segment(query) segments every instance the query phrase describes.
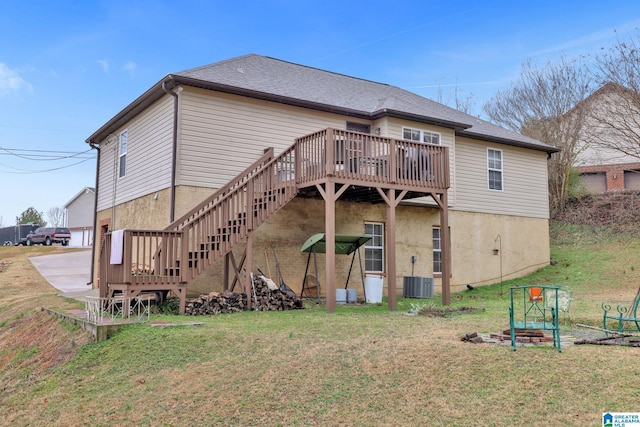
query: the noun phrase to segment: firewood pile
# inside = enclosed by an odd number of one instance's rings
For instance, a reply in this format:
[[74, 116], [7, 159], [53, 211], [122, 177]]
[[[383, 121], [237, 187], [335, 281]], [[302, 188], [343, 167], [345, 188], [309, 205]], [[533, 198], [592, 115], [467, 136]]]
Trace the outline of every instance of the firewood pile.
[[[284, 291], [277, 287], [271, 280], [259, 275], [254, 277], [252, 292], [250, 296], [253, 305], [252, 309], [259, 311], [303, 309], [303, 304], [301, 299], [292, 291], [288, 290]], [[194, 299], [187, 302], [185, 309], [185, 315], [212, 315], [244, 311], [249, 309], [247, 295], [244, 293], [236, 293], [229, 291], [225, 291], [221, 293], [212, 292], [207, 295], [201, 295]]]
[[228, 291], [221, 292], [223, 293], [212, 292], [207, 295], [201, 295], [194, 299], [187, 302], [185, 309], [185, 315], [212, 315], [237, 312], [243, 311], [247, 309], [247, 296], [243, 293], [235, 293]]

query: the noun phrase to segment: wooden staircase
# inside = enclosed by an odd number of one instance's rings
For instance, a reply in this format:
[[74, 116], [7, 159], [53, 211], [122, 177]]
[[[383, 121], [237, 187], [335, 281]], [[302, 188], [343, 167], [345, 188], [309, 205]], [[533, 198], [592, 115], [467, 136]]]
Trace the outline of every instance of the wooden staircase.
[[[245, 256], [251, 258], [251, 233], [299, 194], [308, 197], [322, 197], [326, 201], [327, 189], [331, 190], [331, 205], [339, 197], [355, 202], [386, 203], [394, 209], [399, 200], [427, 196], [431, 196], [441, 209], [441, 223], [448, 223], [446, 193], [450, 183], [448, 147], [394, 139], [373, 135], [333, 129], [326, 129], [300, 138], [276, 158], [273, 149], [266, 150], [262, 157], [231, 181], [197, 206], [162, 230], [125, 230], [121, 233], [106, 233], [100, 255], [99, 266], [100, 297], [108, 298], [121, 291], [125, 297], [135, 298], [142, 292], [173, 292], [180, 297], [183, 313], [186, 297], [186, 286], [211, 265], [223, 259], [232, 263], [236, 279], [244, 283], [249, 281], [240, 277], [243, 260], [238, 268], [232, 250], [236, 245], [247, 243]], [[114, 241], [113, 235], [121, 237], [122, 241]], [[225, 270], [225, 285], [228, 277]], [[114, 261], [112, 254], [118, 255]], [[251, 263], [248, 259], [248, 271]]]
[[145, 230], [125, 230], [121, 244], [123, 253], [122, 262], [114, 265], [109, 255], [112, 249], [112, 232], [105, 235], [100, 260], [100, 278], [105, 281], [106, 286], [100, 286], [101, 297], [110, 297], [117, 292], [123, 292], [127, 298], [135, 298], [142, 292], [174, 291], [181, 299], [181, 313], [184, 309], [186, 285], [210, 266], [229, 254], [235, 246], [246, 242], [251, 233], [296, 196], [294, 145], [277, 157], [273, 157], [273, 149], [266, 150], [263, 156], [230, 182], [204, 201], [161, 231]]
[[277, 157], [273, 158], [273, 149], [269, 149], [261, 158], [233, 180], [189, 212], [169, 225], [165, 230], [170, 231], [179, 231], [183, 233], [182, 245], [186, 245], [188, 267], [184, 274], [184, 279], [189, 282], [232, 250], [236, 244], [245, 243], [249, 234], [294, 198], [297, 193], [294, 165], [294, 145]]

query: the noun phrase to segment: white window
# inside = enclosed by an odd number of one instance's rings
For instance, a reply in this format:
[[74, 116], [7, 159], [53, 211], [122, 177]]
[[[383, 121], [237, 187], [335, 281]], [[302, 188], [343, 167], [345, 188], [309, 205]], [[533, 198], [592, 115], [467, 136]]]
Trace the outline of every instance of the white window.
[[403, 139], [406, 140], [425, 143], [440, 145], [440, 134], [438, 133], [417, 129], [403, 127]]
[[434, 227], [432, 230], [433, 254], [433, 273], [442, 273], [442, 254], [441, 249], [442, 251], [440, 228]]
[[365, 223], [365, 234], [373, 237], [365, 244], [365, 271], [372, 272], [384, 272], [384, 224], [380, 223]]
[[371, 126], [370, 124], [354, 122], [347, 121], [346, 124], [346, 128], [348, 131], [352, 131], [369, 134], [371, 133]]
[[127, 149], [128, 131], [126, 130], [120, 134], [119, 153], [119, 172], [118, 176], [121, 178], [125, 176], [126, 170], [126, 159]]
[[487, 151], [487, 159], [488, 181], [488, 187], [490, 190], [503, 191], [503, 171], [502, 152], [503, 151], [489, 148]]

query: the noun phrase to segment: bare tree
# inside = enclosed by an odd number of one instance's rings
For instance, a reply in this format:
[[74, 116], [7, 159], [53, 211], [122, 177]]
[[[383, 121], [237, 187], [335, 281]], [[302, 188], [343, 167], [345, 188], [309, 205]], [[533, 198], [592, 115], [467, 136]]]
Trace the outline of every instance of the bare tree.
[[48, 210], [47, 215], [51, 226], [58, 227], [64, 225], [65, 215], [65, 209], [58, 207], [53, 207]]
[[457, 85], [458, 84], [451, 86], [445, 91], [442, 86], [438, 86], [437, 98], [436, 101], [442, 104], [447, 105], [461, 112], [473, 115], [472, 112], [475, 109], [476, 105], [474, 98], [475, 95], [472, 92], [466, 93]]
[[587, 112], [582, 103], [591, 92], [593, 79], [587, 68], [578, 61], [569, 61], [563, 56], [557, 64], [548, 63], [542, 67], [537, 67], [529, 61], [523, 64], [519, 80], [508, 89], [497, 93], [495, 97], [485, 104], [483, 110], [491, 121], [560, 149], [559, 153], [554, 153], [548, 163], [550, 203], [552, 210], [561, 209], [564, 205], [573, 173], [572, 167], [580, 148], [580, 136], [584, 125]]
[[605, 149], [614, 150], [629, 156], [640, 158], [640, 36], [626, 41], [620, 41], [614, 46], [596, 57], [596, 68], [597, 78], [602, 87], [597, 93], [597, 102], [592, 109], [593, 132], [589, 133], [590, 143]]

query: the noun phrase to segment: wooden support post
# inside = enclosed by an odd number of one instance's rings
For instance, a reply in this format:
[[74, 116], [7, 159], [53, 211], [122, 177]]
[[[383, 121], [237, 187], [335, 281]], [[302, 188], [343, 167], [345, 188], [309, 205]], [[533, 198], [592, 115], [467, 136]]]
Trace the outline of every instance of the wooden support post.
[[252, 301], [252, 288], [253, 284], [251, 279], [252, 267], [252, 259], [253, 233], [249, 233], [247, 237], [246, 248], [246, 254], [245, 267], [246, 267], [245, 274], [245, 293], [247, 296], [248, 309], [251, 310], [253, 302]]
[[223, 290], [225, 291], [229, 290], [229, 263], [230, 253], [226, 253], [224, 258], [223, 277]]
[[397, 275], [396, 260], [396, 208], [399, 203], [407, 194], [407, 190], [403, 190], [400, 194], [396, 195], [395, 189], [388, 189], [386, 193], [381, 189], [376, 189], [387, 205], [387, 269], [388, 273], [387, 278], [387, 285], [388, 307], [390, 311], [396, 311], [396, 305]]
[[336, 300], [336, 280], [335, 257], [335, 183], [328, 178], [325, 189], [325, 214], [326, 254], [325, 258], [326, 268], [325, 267], [326, 275], [326, 312], [331, 313], [335, 312]]
[[396, 311], [396, 198], [395, 189], [389, 189], [387, 193], [388, 200], [387, 207], [387, 272], [388, 270], [387, 281], [388, 310], [392, 311]]
[[450, 290], [451, 268], [451, 256], [450, 233], [448, 219], [448, 196], [446, 191], [440, 194], [436, 193], [430, 193], [435, 202], [439, 205], [440, 211], [440, 230], [441, 246], [442, 268], [442, 301], [443, 305], [450, 305]]
[[394, 139], [389, 144], [390, 148], [389, 153], [389, 159], [388, 163], [389, 167], [389, 179], [390, 183], [396, 183], [398, 179], [398, 166], [397, 162], [399, 154], [399, 148], [398, 141]]
[[[246, 196], [246, 226], [249, 233], [254, 230], [254, 215], [258, 210], [256, 204], [256, 198], [254, 186], [254, 179], [250, 177], [247, 183]], [[264, 199], [261, 202], [266, 203]], [[264, 197], [263, 193], [260, 197]]]
[[179, 314], [184, 316], [186, 304], [186, 290], [184, 287], [178, 286], [172, 289], [172, 291], [178, 296], [180, 300], [179, 307]]
[[451, 267], [451, 256], [450, 233], [448, 218], [448, 201], [447, 192], [441, 194], [440, 219], [441, 238], [442, 260], [442, 301], [443, 305], [450, 305], [450, 289]]
[[[333, 177], [335, 173], [335, 154], [336, 146], [334, 130], [330, 128], [326, 130], [325, 151], [325, 162], [326, 160], [325, 168], [327, 177]], [[330, 184], [327, 182], [327, 186]]]

